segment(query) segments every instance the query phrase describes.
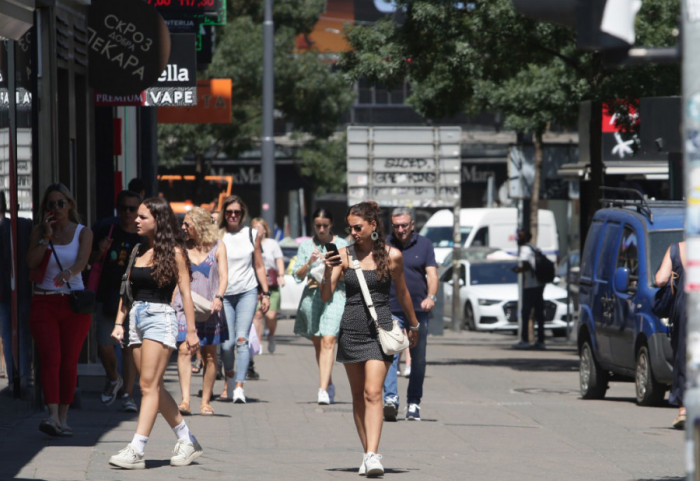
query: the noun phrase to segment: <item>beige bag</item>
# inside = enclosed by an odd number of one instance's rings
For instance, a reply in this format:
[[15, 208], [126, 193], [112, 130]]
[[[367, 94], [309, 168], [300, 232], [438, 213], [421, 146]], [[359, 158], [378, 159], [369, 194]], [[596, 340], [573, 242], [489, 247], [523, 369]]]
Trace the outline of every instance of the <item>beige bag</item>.
[[212, 305], [211, 301], [207, 299], [203, 296], [191, 290], [191, 295], [194, 307], [195, 318], [195, 322], [199, 323], [207, 321], [212, 315]]

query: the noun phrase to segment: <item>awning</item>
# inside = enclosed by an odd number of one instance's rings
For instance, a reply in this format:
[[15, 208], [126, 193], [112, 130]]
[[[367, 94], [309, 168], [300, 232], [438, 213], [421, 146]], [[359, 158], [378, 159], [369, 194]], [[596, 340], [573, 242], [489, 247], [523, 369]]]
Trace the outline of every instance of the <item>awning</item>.
[[35, 0], [0, 0], [0, 37], [8, 38], [17, 41], [33, 26], [34, 19], [33, 14], [35, 7]]
[[[668, 180], [669, 176], [669, 165], [668, 160], [621, 160], [617, 161], [604, 161], [604, 175], [622, 175], [631, 178], [642, 178], [646, 180]], [[589, 163], [579, 162], [575, 163], [564, 164], [556, 171], [560, 176], [568, 180], [588, 180], [590, 176], [591, 168]]]

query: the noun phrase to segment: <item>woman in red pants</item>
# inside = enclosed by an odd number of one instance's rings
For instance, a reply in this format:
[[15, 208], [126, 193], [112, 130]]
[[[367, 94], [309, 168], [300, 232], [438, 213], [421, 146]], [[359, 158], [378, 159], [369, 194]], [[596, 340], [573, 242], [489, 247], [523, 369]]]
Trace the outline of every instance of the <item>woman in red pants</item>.
[[44, 399], [49, 411], [49, 417], [41, 421], [39, 430], [53, 436], [72, 436], [72, 430], [67, 423], [68, 408], [72, 402], [77, 381], [77, 366], [80, 353], [91, 324], [91, 314], [75, 314], [71, 309], [68, 293], [72, 290], [84, 290], [84, 285], [80, 273], [86, 267], [91, 249], [93, 236], [91, 230], [80, 223], [75, 201], [69, 190], [63, 184], [55, 183], [47, 188], [40, 206], [39, 222], [32, 231], [27, 258], [29, 269], [46, 265], [42, 280], [35, 284], [30, 313], [30, 329], [38, 349]]

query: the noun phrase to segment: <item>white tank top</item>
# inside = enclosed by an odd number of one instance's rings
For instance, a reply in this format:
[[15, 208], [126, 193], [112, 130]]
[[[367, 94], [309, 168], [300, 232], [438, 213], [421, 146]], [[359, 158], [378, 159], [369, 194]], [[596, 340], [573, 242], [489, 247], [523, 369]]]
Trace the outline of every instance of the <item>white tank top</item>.
[[[71, 290], [83, 290], [84, 286], [81, 273], [74, 273], [70, 280], [70, 289], [66, 285], [59, 287], [55, 285], [53, 280], [61, 271], [56, 261], [54, 254], [52, 253], [49, 259], [43, 281], [36, 286], [42, 289], [52, 291], [68, 292]], [[54, 250], [59, 259], [64, 270], [74, 264], [78, 256], [80, 245], [79, 236], [84, 226], [78, 223], [73, 237], [70, 243], [65, 245], [59, 245], [53, 244]]]
[[243, 227], [239, 232], [235, 233], [226, 232], [222, 239], [226, 247], [228, 266], [228, 282], [225, 295], [232, 295], [244, 293], [252, 289], [257, 288], [258, 284], [253, 263], [253, 257], [254, 245], [257, 235], [256, 229], [251, 232], [249, 227]]

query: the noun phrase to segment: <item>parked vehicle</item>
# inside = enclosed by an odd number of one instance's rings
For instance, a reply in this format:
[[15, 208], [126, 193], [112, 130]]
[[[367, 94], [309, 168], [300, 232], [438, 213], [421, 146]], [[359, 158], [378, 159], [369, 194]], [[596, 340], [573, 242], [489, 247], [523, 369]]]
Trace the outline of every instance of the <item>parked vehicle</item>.
[[[475, 246], [460, 249], [461, 259], [469, 261], [474, 260], [492, 259], [493, 258], [498, 259], [517, 258], [497, 247]], [[451, 249], [442, 262], [442, 263], [438, 265], [438, 274], [440, 275], [448, 268], [452, 265], [453, 252]]]
[[673, 356], [669, 338], [667, 320], [658, 318], [651, 310], [652, 300], [657, 289], [652, 282], [669, 245], [683, 239], [685, 204], [681, 202], [654, 202], [646, 200], [637, 191], [619, 190], [619, 195], [632, 196], [632, 198], [605, 200], [606, 207], [597, 211], [590, 226], [581, 258], [579, 288], [578, 348], [580, 360], [580, 392], [584, 399], [599, 399], [604, 398], [610, 378], [635, 381], [637, 403], [641, 405], [655, 405], [661, 402], [672, 381]]
[[[513, 270], [517, 264], [517, 260], [480, 260], [466, 261], [461, 261], [459, 296], [462, 303], [465, 325], [469, 330], [490, 331], [503, 330], [518, 331], [518, 303], [519, 295], [517, 274]], [[566, 336], [568, 326], [567, 322], [566, 291], [552, 284], [548, 284], [544, 290], [546, 329], [551, 329], [555, 336]], [[452, 322], [453, 283], [452, 278], [453, 267], [449, 267], [439, 279], [443, 283], [444, 313], [445, 322]]]
[[[518, 212], [516, 208], [468, 208], [460, 210], [460, 227], [462, 247], [481, 246], [495, 247], [504, 250], [513, 255], [517, 254], [516, 232], [518, 225]], [[453, 247], [453, 212], [448, 209], [443, 209], [434, 213], [421, 230], [420, 234], [430, 239], [433, 244], [437, 263], [441, 264]], [[548, 210], [540, 209], [538, 213], [537, 245], [553, 262], [557, 259], [559, 247], [556, 223], [553, 212]]]
[[563, 257], [557, 265], [556, 272], [556, 284], [568, 292], [575, 312], [578, 311], [578, 287], [580, 268], [580, 250], [573, 250]]

